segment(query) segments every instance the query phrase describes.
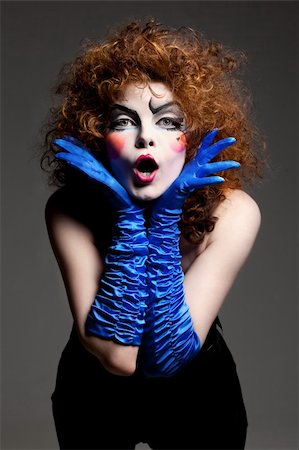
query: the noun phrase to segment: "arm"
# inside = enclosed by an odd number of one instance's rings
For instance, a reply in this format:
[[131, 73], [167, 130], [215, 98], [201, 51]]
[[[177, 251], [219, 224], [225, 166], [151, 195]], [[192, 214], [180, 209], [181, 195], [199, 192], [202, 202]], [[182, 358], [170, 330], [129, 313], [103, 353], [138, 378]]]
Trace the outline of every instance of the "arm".
[[71, 311], [80, 340], [87, 350], [94, 354], [108, 371], [118, 375], [130, 375], [135, 370], [138, 347], [134, 346], [124, 346], [112, 341], [86, 335], [85, 330], [85, 323], [98, 288], [99, 280], [103, 272], [103, 261], [94, 243], [94, 237], [90, 230], [77, 219], [67, 212], [66, 206], [68, 201], [60, 190], [53, 194], [47, 202], [45, 213], [48, 232], [50, 241], [63, 278]]
[[[85, 327], [87, 334], [125, 345], [140, 346], [145, 320], [145, 314], [147, 294], [146, 278], [146, 262], [148, 250], [147, 246], [148, 242], [145, 225], [144, 210], [142, 206], [134, 202], [122, 185], [116, 180], [100, 161], [95, 158], [78, 140], [71, 137], [66, 136], [62, 139], [57, 139], [53, 142], [63, 151], [56, 153], [56, 157], [63, 160], [83, 172], [103, 190], [104, 195], [109, 195], [109, 201], [114, 209], [114, 222], [112, 228], [112, 238], [105, 259], [105, 269], [102, 274], [97, 291], [86, 320]], [[97, 200], [93, 200], [95, 208], [100, 208]]]
[[181, 265], [181, 257], [179, 245], [180, 235], [179, 225], [184, 201], [194, 189], [225, 181], [222, 177], [213, 175], [217, 172], [240, 167], [236, 161], [227, 161], [211, 162], [222, 150], [235, 142], [235, 138], [226, 138], [213, 143], [217, 132], [216, 128], [205, 136], [194, 159], [187, 163], [179, 176], [162, 196], [158, 199], [153, 208], [148, 232], [149, 242], [148, 272], [149, 286], [149, 301], [146, 324], [146, 330], [143, 342], [142, 360], [144, 371], [150, 376], [172, 376], [194, 357], [201, 347], [199, 335], [194, 329], [193, 322], [185, 296], [184, 276]]
[[186, 272], [184, 282], [186, 301], [189, 307], [195, 330], [203, 344], [206, 338], [207, 334], [239, 272], [246, 260], [254, 244], [261, 222], [260, 211], [255, 201], [245, 192], [239, 190], [229, 191], [226, 199], [217, 207], [213, 214], [218, 218], [215, 228], [207, 237], [205, 248], [196, 257]]
[[[180, 308], [179, 320], [171, 321], [173, 328], [170, 336], [164, 336], [157, 330], [161, 329], [165, 331], [169, 328], [168, 323], [172, 316], [164, 312], [168, 304], [173, 304], [173, 295], [160, 306], [159, 301], [152, 302], [149, 309], [150, 320], [148, 321], [145, 358], [146, 371], [152, 376], [171, 375], [181, 368], [186, 361], [190, 359], [203, 344], [211, 326], [217, 315], [232, 285], [249, 254], [255, 241], [260, 225], [261, 218], [259, 209], [255, 201], [245, 192], [238, 190], [227, 192], [226, 199], [217, 207], [213, 214], [219, 218], [212, 233], [208, 234], [204, 244], [198, 247], [184, 276], [183, 285], [184, 297], [177, 302]], [[184, 350], [184, 359], [177, 360], [172, 355], [174, 349], [164, 344], [172, 341], [175, 337]], [[182, 340], [181, 335], [182, 322], [185, 326], [185, 333]], [[157, 297], [164, 299], [162, 294], [157, 291]], [[192, 355], [186, 355], [186, 348]], [[165, 363], [170, 360], [170, 367]], [[162, 365], [156, 364], [159, 359]], [[154, 315], [152, 307], [156, 307]], [[171, 293], [172, 284], [169, 284]], [[163, 323], [164, 317], [168, 320]], [[198, 338], [198, 346], [195, 348]]]

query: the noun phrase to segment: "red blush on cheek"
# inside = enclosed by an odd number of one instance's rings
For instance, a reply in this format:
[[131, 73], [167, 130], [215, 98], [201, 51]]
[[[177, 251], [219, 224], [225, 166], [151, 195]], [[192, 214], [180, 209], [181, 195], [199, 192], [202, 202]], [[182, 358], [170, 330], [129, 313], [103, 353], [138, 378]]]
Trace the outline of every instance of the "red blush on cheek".
[[124, 138], [118, 135], [112, 135], [114, 134], [107, 136], [106, 143], [107, 143], [107, 147], [108, 155], [110, 159], [118, 159], [121, 155], [122, 151], [124, 147]]
[[185, 134], [181, 134], [178, 138], [177, 137], [175, 143], [172, 147], [172, 148], [176, 153], [180, 153], [184, 151], [185, 151], [187, 142]]

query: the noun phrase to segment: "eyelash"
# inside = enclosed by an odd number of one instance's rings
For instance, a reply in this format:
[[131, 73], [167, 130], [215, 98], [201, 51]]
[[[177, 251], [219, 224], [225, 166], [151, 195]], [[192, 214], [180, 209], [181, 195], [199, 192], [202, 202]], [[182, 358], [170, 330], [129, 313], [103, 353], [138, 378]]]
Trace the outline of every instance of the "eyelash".
[[111, 122], [109, 125], [109, 129], [113, 130], [122, 131], [126, 129], [127, 125], [123, 125], [122, 122], [130, 122], [130, 125], [133, 125], [134, 127], [135, 123], [132, 119], [126, 118], [122, 118]]
[[170, 127], [165, 127], [166, 130], [181, 130], [184, 128], [183, 121], [182, 119], [175, 119], [171, 117], [162, 117], [158, 122], [158, 123], [164, 120], [166, 120], [170, 121], [172, 126]]
[[[158, 120], [157, 124], [158, 124], [164, 120], [167, 120], [171, 122], [171, 126], [168, 126], [162, 127], [166, 130], [171, 131], [184, 130], [183, 119], [175, 119], [171, 117], [164, 117]], [[109, 129], [119, 131], [123, 131], [127, 128], [128, 124], [124, 126], [123, 122], [130, 122], [130, 126], [136, 126], [136, 124], [132, 119], [126, 118], [121, 118], [111, 122], [109, 125]]]

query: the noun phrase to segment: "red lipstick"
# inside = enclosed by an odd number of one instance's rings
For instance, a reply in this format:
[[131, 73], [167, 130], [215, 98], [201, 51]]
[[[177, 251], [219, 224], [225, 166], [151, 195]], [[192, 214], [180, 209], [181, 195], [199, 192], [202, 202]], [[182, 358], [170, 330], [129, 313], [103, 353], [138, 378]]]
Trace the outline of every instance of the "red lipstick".
[[156, 175], [157, 171], [159, 167], [155, 160], [153, 156], [149, 154], [145, 154], [147, 155], [140, 155], [135, 162], [133, 170], [134, 172], [136, 181], [144, 185], [153, 181]]

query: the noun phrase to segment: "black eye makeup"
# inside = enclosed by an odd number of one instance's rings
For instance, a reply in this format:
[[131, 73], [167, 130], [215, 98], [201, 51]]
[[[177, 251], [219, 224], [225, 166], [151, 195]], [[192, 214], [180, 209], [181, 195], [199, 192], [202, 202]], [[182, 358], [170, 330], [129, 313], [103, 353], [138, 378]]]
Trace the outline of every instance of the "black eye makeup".
[[164, 129], [171, 131], [185, 131], [185, 126], [183, 114], [179, 104], [176, 102], [172, 101], [156, 107], [153, 106], [152, 101], [152, 97], [149, 103], [149, 108], [153, 115], [157, 115], [160, 119], [155, 123]]
[[140, 126], [141, 124], [139, 116], [136, 111], [119, 104], [116, 104], [111, 107], [109, 124], [107, 128], [112, 131], [114, 130], [121, 131], [133, 126]]
[[119, 118], [114, 120], [110, 120], [108, 127], [109, 130], [114, 131], [112, 130], [120, 131], [124, 130], [128, 128], [136, 126], [136, 122], [132, 120], [133, 119], [122, 117]]
[[159, 126], [167, 130], [182, 131], [186, 130], [185, 129], [184, 118], [177, 118], [165, 116], [165, 117], [160, 118], [157, 123]]
[[[178, 104], [174, 102], [169, 102], [156, 108], [152, 106], [150, 100], [149, 104], [149, 108], [155, 118], [155, 125], [162, 129], [169, 131], [185, 131], [186, 129], [183, 114]], [[107, 129], [111, 131], [123, 131], [132, 127], [141, 127], [141, 120], [138, 113], [134, 110], [120, 104], [116, 104], [111, 107], [110, 118]]]

